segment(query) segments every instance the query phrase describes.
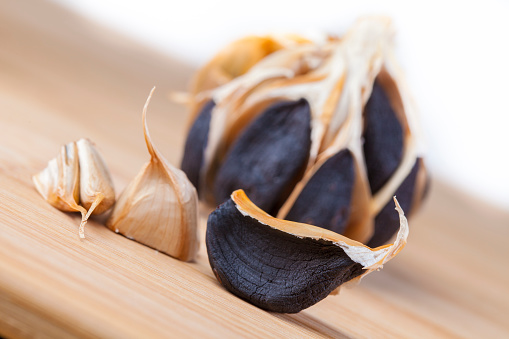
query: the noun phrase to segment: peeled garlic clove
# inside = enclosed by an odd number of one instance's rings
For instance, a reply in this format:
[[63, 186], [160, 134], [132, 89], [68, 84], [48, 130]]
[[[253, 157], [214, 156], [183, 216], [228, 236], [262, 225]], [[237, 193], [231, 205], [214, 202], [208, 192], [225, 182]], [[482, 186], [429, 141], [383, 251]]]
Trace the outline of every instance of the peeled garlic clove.
[[75, 211], [86, 212], [83, 207], [79, 206], [79, 168], [78, 151], [75, 141], [68, 144], [63, 146], [62, 145], [59, 155], [55, 158], [49, 161], [47, 166], [44, 170], [37, 174], [32, 178], [36, 188], [46, 201], [59, 210], [68, 212]]
[[320, 301], [343, 284], [352, 281], [380, 268], [397, 254], [405, 246], [408, 233], [408, 224], [403, 212], [395, 199], [400, 226], [397, 238], [393, 244], [375, 248], [371, 248], [334, 232], [310, 225], [273, 218], [251, 202], [241, 189], [231, 194], [231, 199], [220, 206], [209, 216], [206, 239], [207, 249], [211, 266], [219, 282], [232, 293], [260, 308], [275, 312], [296, 313]]
[[404, 142], [404, 133], [403, 128], [397, 117], [385, 91], [379, 83], [375, 81], [370, 97], [364, 109], [364, 126], [363, 137], [364, 141], [363, 148], [366, 164], [367, 174], [372, 194], [376, 194], [379, 190], [389, 179], [397, 169], [402, 159]]
[[189, 261], [193, 259], [199, 248], [197, 229], [198, 214], [197, 209], [198, 204], [196, 190], [183, 172], [169, 164], [153, 145], [149, 133], [146, 122], [146, 114], [148, 105], [154, 89], [150, 93], [143, 111], [143, 125], [146, 144], [151, 158], [120, 196], [106, 225], [112, 230], [183, 261]]
[[181, 168], [187, 175], [192, 184], [198, 189], [198, 193], [200, 193], [199, 189], [200, 183], [200, 172], [203, 167], [204, 153], [207, 146], [212, 111], [215, 106], [214, 100], [211, 100], [206, 103], [199, 114], [196, 118], [187, 136], [183, 158], [181, 164]]
[[[393, 214], [392, 216], [390, 203], [387, 203], [376, 216], [374, 222], [374, 231], [372, 237], [367, 243], [368, 246], [379, 246], [388, 242], [397, 230], [397, 228], [393, 225], [396, 219]], [[401, 207], [409, 213], [412, 213], [413, 209], [414, 199], [418, 198], [415, 193], [417, 178], [419, 172], [424, 170], [423, 163], [421, 158], [417, 158], [410, 172], [402, 182], [394, 194], [401, 200]]]
[[214, 188], [215, 198], [218, 203], [225, 202], [233, 191], [241, 187], [251, 196], [255, 204], [270, 213], [276, 213], [291, 192], [293, 187], [302, 177], [308, 161], [311, 144], [311, 114], [309, 104], [305, 99], [296, 101], [286, 101], [273, 104], [245, 129], [233, 145], [217, 175]]
[[351, 202], [355, 179], [354, 160], [350, 150], [343, 150], [329, 158], [322, 164], [317, 169], [313, 174], [286, 215], [285, 219], [292, 221], [300, 222], [326, 228], [340, 234], [344, 234], [350, 218]]

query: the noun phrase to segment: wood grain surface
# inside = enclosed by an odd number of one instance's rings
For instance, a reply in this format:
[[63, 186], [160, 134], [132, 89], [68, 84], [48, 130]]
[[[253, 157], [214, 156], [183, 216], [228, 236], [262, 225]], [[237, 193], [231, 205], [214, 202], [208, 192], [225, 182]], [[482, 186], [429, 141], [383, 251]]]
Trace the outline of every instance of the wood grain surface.
[[54, 157], [62, 144], [86, 136], [95, 142], [111, 170], [118, 194], [148, 158], [143, 139], [141, 124], [141, 110], [152, 85], [157, 87], [148, 115], [149, 127], [155, 143], [171, 163], [179, 165], [188, 119], [186, 110], [169, 101], [168, 92], [185, 89], [193, 69], [47, 2], [33, 1], [0, 1], [0, 335], [8, 337], [49, 337], [153, 338], [166, 337], [362, 337], [437, 338], [441, 337], [500, 338], [509, 336], [509, 273], [506, 261], [509, 256], [509, 213], [498, 210], [435, 181], [429, 199], [421, 211], [410, 220], [410, 235], [407, 247], [381, 271], [369, 275], [355, 288], [347, 289], [298, 314], [290, 315], [268, 313], [234, 297], [218, 284], [208, 265], [203, 239], [207, 211], [203, 208], [201, 224], [202, 245], [197, 261], [191, 264], [180, 262], [112, 232], [103, 226], [100, 218], [88, 222], [85, 241], [78, 238], [79, 215], [62, 213], [45, 202], [32, 185], [31, 176], [45, 167], [48, 160]]

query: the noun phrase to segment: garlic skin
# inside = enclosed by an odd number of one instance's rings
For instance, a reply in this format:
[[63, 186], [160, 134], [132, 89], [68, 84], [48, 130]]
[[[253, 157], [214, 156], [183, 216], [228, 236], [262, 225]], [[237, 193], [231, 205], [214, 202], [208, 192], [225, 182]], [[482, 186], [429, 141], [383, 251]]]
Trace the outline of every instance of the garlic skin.
[[61, 147], [59, 155], [48, 162], [48, 166], [41, 172], [33, 176], [33, 181], [36, 188], [46, 201], [56, 208], [62, 211], [71, 212], [78, 211], [82, 212], [84, 208], [78, 205], [79, 201], [80, 188], [79, 183], [79, 164], [77, 147], [75, 141]]
[[169, 164], [153, 145], [149, 133], [146, 122], [146, 114], [148, 105], [154, 89], [152, 90], [143, 109], [143, 119], [144, 135], [148, 151], [151, 157], [150, 161], [144, 165], [139, 173], [120, 196], [107, 222], [107, 226], [114, 231], [183, 261], [193, 260], [199, 248], [197, 229], [198, 211], [198, 202], [196, 190], [187, 177], [182, 171]]
[[112, 181], [108, 170], [102, 158], [89, 139], [81, 139], [76, 142], [78, 154], [80, 173], [80, 202], [82, 206], [88, 210], [87, 214], [82, 221], [79, 228], [79, 236], [84, 239], [84, 227], [88, 219], [91, 214], [100, 214], [110, 209], [115, 202], [115, 194]]
[[81, 139], [76, 142], [78, 151], [78, 155], [80, 171], [80, 201], [82, 206], [88, 210], [95, 203], [97, 204], [96, 200], [103, 200], [93, 211], [92, 214], [100, 214], [111, 208], [115, 201], [115, 194], [111, 177], [109, 172], [102, 158], [95, 148], [90, 140], [86, 139]]
[[280, 34], [278, 35], [256, 36], [248, 36], [235, 41], [231, 43], [214, 56], [211, 60], [196, 73], [191, 82], [191, 90], [190, 104], [193, 117], [197, 115], [200, 106], [206, 98], [202, 94], [213, 90], [244, 74], [261, 60], [267, 56], [277, 51], [293, 46], [304, 44], [311, 44], [310, 40], [304, 37], [293, 34]]
[[62, 147], [59, 155], [54, 159], [50, 160], [47, 167], [39, 173], [33, 176], [34, 185], [43, 198], [59, 210], [67, 212], [79, 212], [83, 215], [79, 228], [79, 238], [85, 238], [84, 227], [91, 214], [100, 214], [110, 209], [115, 202], [115, 193], [109, 172], [102, 158], [89, 139], [81, 139], [76, 142], [72, 142]]

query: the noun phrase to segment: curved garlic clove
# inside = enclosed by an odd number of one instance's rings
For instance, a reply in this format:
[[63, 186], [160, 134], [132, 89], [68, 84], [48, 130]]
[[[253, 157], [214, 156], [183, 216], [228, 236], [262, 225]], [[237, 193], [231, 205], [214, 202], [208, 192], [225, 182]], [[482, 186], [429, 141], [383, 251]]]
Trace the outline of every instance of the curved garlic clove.
[[216, 177], [214, 186], [215, 200], [219, 203], [226, 201], [234, 190], [241, 186], [249, 194], [257, 205], [270, 213], [276, 213], [287, 198], [296, 182], [302, 177], [308, 161], [311, 144], [311, 114], [309, 105], [306, 100], [279, 102], [271, 106], [246, 128], [236, 141], [227, 155]]
[[146, 114], [148, 105], [154, 89], [150, 93], [143, 111], [143, 125], [146, 144], [151, 158], [120, 196], [106, 224], [111, 230], [184, 261], [189, 261], [193, 259], [198, 251], [199, 245], [197, 231], [198, 205], [196, 190], [183, 172], [169, 164], [154, 146], [151, 140], [146, 122]]
[[372, 248], [328, 230], [310, 225], [273, 218], [251, 202], [241, 189], [231, 194], [231, 199], [220, 206], [209, 216], [206, 239], [207, 249], [211, 266], [219, 282], [232, 293], [259, 307], [270, 311], [286, 313], [296, 313], [320, 301], [344, 283], [352, 281], [380, 268], [397, 254], [405, 246], [408, 233], [408, 224], [403, 212], [395, 199], [400, 228], [394, 244]]
[[372, 194], [376, 194], [387, 182], [397, 169], [401, 161], [403, 155], [404, 139], [404, 133], [403, 128], [398, 119], [384, 90], [376, 80], [375, 82], [370, 97], [365, 106], [364, 111], [363, 151], [366, 162], [366, 170]]
[[200, 172], [203, 167], [204, 153], [207, 147], [211, 117], [213, 108], [215, 107], [215, 101], [211, 100], [206, 103], [196, 118], [188, 133], [186, 140], [183, 158], [182, 157], [181, 168], [187, 175], [192, 184], [196, 187], [201, 197], [200, 184]]
[[352, 194], [354, 189], [355, 179], [355, 175], [354, 158], [349, 150], [342, 150], [324, 161], [315, 171], [306, 183], [299, 195], [284, 218], [291, 221], [306, 223], [325, 228], [340, 234], [344, 234], [349, 221], [352, 207]]

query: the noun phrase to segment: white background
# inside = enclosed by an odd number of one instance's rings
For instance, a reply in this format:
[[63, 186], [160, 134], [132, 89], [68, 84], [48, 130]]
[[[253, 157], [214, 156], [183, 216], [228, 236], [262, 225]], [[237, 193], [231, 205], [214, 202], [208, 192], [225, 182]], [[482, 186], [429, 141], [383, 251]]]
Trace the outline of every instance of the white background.
[[260, 33], [283, 32], [311, 33], [323, 31], [340, 35], [362, 14], [384, 14], [393, 18], [397, 31], [396, 41], [397, 53], [418, 106], [428, 147], [426, 159], [433, 176], [509, 210], [509, 2], [501, 0], [463, 1], [364, 1], [344, 0], [326, 1], [319, 0], [297, 1], [262, 0], [246, 2], [230, 0], [199, 1], [195, 0], [168, 1], [156, 0], [123, 1], [118, 0], [54, 0], [104, 24], [197, 67], [202, 64], [227, 43], [244, 35]]

